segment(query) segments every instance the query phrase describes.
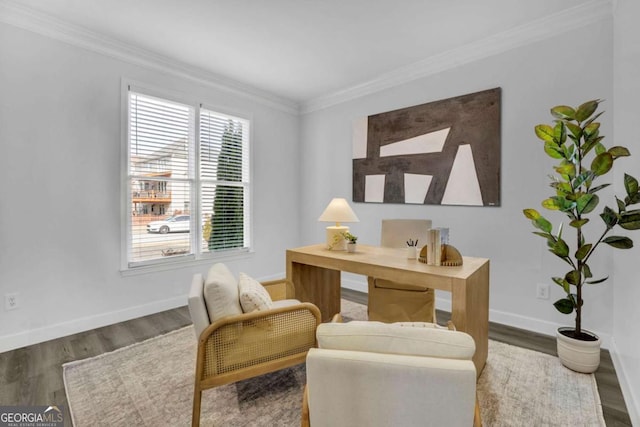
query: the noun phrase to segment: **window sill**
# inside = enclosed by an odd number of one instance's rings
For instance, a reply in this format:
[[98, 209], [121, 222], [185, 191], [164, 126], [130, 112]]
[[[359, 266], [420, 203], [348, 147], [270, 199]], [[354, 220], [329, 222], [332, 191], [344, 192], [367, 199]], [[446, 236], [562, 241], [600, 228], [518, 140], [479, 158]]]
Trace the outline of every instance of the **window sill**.
[[124, 268], [120, 270], [121, 277], [126, 277], [175, 270], [209, 264], [213, 262], [231, 261], [239, 259], [244, 259], [252, 257], [255, 252], [251, 249], [244, 251], [234, 251], [227, 253], [206, 254], [197, 259], [192, 256], [185, 257], [181, 259], [169, 260], [157, 263]]

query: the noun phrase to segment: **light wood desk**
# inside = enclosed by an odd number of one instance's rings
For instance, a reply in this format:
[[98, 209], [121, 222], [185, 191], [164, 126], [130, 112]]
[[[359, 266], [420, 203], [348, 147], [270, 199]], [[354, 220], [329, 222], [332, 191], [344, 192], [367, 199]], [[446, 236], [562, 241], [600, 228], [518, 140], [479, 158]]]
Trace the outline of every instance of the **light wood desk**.
[[452, 320], [458, 330], [466, 332], [474, 338], [476, 345], [476, 352], [473, 359], [479, 376], [484, 366], [488, 352], [489, 259], [481, 258], [463, 257], [463, 265], [456, 267], [430, 266], [415, 260], [407, 260], [405, 250], [363, 245], [358, 244], [358, 252], [328, 251], [323, 244], [286, 250], [286, 278], [294, 284], [295, 298], [305, 302], [311, 302], [320, 308], [323, 322], [329, 321], [335, 313], [340, 312], [341, 284], [340, 275], [342, 271], [404, 283], [421, 285], [425, 284], [434, 289], [452, 292]]

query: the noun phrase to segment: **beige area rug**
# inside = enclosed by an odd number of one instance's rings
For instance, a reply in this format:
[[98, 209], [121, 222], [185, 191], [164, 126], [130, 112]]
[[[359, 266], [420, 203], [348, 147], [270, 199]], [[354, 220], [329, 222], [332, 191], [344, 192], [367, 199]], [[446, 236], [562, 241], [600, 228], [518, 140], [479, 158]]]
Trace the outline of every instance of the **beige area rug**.
[[[196, 339], [191, 326], [140, 343], [92, 358], [68, 363], [63, 366], [64, 383], [73, 422], [76, 427], [95, 426], [190, 426], [191, 417]], [[555, 357], [490, 340], [488, 361], [478, 383], [478, 393], [484, 426], [605, 426], [594, 376], [575, 373], [564, 368]], [[252, 379], [204, 391], [202, 405], [202, 426], [300, 426], [302, 391], [305, 381], [304, 364], [294, 367]], [[366, 307], [343, 300], [342, 311], [346, 319], [366, 319]]]

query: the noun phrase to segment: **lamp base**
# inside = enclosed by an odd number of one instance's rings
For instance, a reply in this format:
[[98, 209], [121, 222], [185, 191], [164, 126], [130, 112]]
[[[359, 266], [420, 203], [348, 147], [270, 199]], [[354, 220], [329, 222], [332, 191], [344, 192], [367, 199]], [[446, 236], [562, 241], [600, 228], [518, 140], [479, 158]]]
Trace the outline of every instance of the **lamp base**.
[[346, 241], [342, 234], [349, 231], [349, 226], [327, 226], [326, 229], [326, 241], [327, 249], [331, 250], [335, 250], [346, 251]]

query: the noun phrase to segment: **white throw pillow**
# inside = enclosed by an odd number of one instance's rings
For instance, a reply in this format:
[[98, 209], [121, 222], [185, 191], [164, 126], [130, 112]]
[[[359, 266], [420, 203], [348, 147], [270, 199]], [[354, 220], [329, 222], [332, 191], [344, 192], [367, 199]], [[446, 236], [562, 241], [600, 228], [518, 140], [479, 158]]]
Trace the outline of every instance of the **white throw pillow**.
[[249, 313], [257, 310], [260, 311], [271, 309], [273, 306], [273, 302], [267, 290], [257, 281], [244, 273], [240, 273], [238, 283], [239, 297], [241, 306], [244, 313]]
[[212, 323], [221, 318], [232, 315], [242, 314], [242, 309], [239, 303], [238, 287], [236, 279], [226, 266], [221, 263], [217, 263], [210, 268], [204, 286], [204, 297], [209, 315], [210, 319]]

